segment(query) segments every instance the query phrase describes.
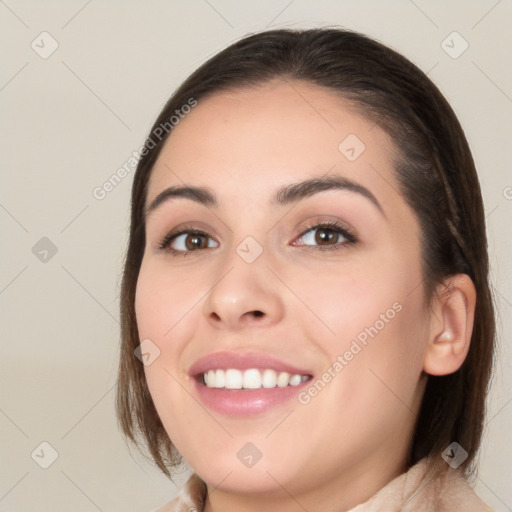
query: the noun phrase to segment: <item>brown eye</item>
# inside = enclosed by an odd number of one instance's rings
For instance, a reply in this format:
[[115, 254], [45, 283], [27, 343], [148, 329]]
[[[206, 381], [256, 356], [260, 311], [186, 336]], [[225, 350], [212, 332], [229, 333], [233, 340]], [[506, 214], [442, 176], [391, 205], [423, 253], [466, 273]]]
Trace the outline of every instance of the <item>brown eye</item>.
[[217, 247], [207, 233], [192, 231], [184, 231], [166, 236], [163, 241], [159, 244], [159, 248], [163, 250], [167, 250], [175, 254], [180, 254], [184, 255], [191, 252], [212, 247]]
[[330, 222], [311, 226], [300, 235], [300, 241], [305, 245], [309, 247], [317, 247], [321, 250], [327, 250], [340, 248], [348, 244], [356, 243], [355, 237], [344, 227], [334, 222]]

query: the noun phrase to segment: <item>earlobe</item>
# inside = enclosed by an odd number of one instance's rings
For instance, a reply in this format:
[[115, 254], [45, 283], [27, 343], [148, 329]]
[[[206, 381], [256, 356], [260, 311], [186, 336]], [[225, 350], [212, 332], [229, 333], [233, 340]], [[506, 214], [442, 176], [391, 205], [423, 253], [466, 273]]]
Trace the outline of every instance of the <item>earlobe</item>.
[[448, 278], [442, 285], [435, 304], [431, 322], [430, 333], [424, 359], [424, 370], [427, 374], [436, 375], [448, 375], [458, 370], [466, 358], [469, 349], [472, 334], [476, 301], [476, 290], [470, 277], [464, 274], [457, 274]]

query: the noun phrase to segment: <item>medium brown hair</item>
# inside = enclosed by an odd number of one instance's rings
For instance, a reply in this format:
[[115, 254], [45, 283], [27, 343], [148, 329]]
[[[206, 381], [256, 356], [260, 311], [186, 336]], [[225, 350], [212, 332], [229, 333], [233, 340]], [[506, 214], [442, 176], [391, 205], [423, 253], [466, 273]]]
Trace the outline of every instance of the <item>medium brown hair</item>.
[[446, 466], [439, 455], [455, 440], [469, 453], [462, 466], [468, 476], [482, 436], [486, 397], [492, 369], [495, 337], [494, 306], [488, 279], [488, 257], [483, 202], [474, 162], [464, 133], [452, 109], [439, 90], [421, 70], [400, 54], [367, 36], [346, 29], [328, 28], [302, 30], [282, 29], [265, 31], [247, 36], [212, 57], [189, 76], [170, 98], [154, 124], [135, 173], [132, 191], [130, 233], [121, 288], [121, 348], [116, 403], [119, 426], [128, 439], [140, 446], [145, 444], [157, 465], [166, 475], [171, 476], [169, 469], [179, 464], [181, 458], [168, 436], [158, 415], [149, 392], [141, 362], [133, 354], [140, 342], [134, 305], [136, 287], [145, 245], [144, 211], [149, 178], [154, 163], [172, 130], [156, 142], [152, 134], [192, 98], [199, 102], [214, 94], [229, 90], [263, 85], [272, 79], [299, 80], [326, 88], [355, 104], [362, 115], [377, 124], [390, 135], [399, 153], [394, 165], [401, 193], [418, 218], [421, 229], [421, 250], [424, 294], [428, 307], [432, 306], [439, 285], [447, 277], [460, 273], [467, 274], [473, 280], [477, 297], [474, 324], [469, 351], [463, 364], [456, 372], [443, 376], [429, 375], [406, 464], [408, 468], [426, 456], [432, 467]]

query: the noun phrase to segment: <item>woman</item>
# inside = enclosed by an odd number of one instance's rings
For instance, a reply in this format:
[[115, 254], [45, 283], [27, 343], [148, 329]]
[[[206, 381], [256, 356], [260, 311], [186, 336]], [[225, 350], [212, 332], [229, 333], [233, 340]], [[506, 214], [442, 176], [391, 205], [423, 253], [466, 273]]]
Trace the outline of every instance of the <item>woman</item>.
[[131, 228], [122, 286], [122, 341], [117, 403], [120, 425], [127, 438], [146, 446], [157, 465], [166, 475], [184, 459], [195, 472], [179, 496], [160, 511], [299, 511], [489, 510], [467, 483], [482, 435], [485, 398], [491, 371], [495, 328], [493, 307], [488, 280], [488, 259], [482, 197], [470, 149], [452, 108], [425, 74], [398, 53], [356, 32], [332, 28], [305, 30], [272, 30], [245, 37], [202, 64], [175, 92], [156, 121], [142, 151], [133, 186]]

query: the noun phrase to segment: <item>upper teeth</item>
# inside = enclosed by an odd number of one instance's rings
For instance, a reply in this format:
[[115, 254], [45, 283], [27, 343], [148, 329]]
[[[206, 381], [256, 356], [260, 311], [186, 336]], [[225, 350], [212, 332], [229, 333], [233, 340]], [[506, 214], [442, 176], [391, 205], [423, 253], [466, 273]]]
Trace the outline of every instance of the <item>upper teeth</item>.
[[204, 383], [209, 387], [232, 389], [257, 389], [261, 387], [265, 388], [284, 387], [289, 385], [296, 386], [308, 379], [308, 375], [292, 374], [285, 372], [277, 372], [271, 369], [266, 369], [261, 372], [259, 369], [248, 369], [244, 371], [236, 369], [217, 369], [208, 371], [203, 374]]

